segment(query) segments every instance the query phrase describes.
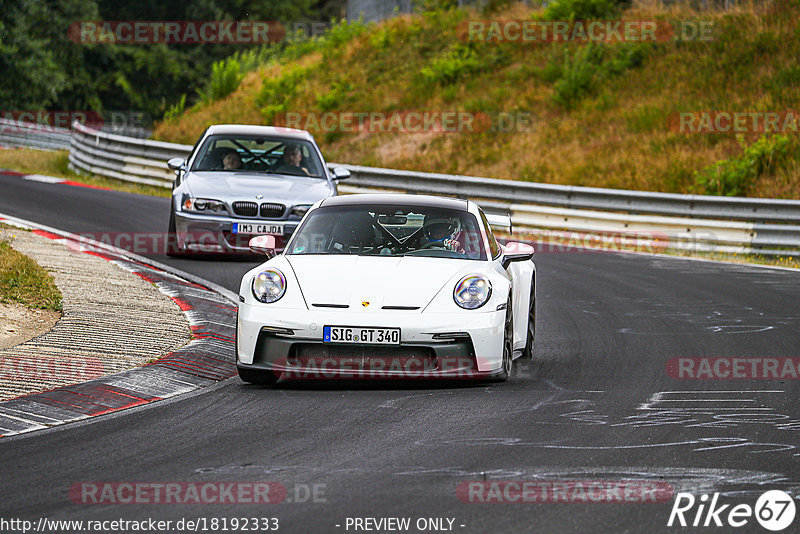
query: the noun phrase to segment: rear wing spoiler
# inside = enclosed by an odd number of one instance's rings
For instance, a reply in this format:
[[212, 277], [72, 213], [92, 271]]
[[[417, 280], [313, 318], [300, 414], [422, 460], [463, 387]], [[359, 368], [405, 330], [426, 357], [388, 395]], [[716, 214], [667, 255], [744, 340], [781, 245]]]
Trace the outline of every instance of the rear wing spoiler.
[[491, 228], [495, 231], [503, 231], [512, 234], [512, 224], [511, 217], [508, 215], [495, 214], [485, 213], [486, 218]]

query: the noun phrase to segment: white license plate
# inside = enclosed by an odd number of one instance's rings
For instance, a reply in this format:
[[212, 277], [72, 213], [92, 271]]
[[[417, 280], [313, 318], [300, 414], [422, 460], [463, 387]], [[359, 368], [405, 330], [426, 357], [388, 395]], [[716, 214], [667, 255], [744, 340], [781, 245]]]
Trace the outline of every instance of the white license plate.
[[323, 326], [323, 342], [328, 343], [374, 344], [387, 345], [400, 345], [400, 328], [353, 327], [331, 326]]
[[237, 234], [247, 234], [270, 235], [284, 235], [284, 225], [278, 224], [263, 224], [241, 223], [233, 223], [232, 229], [232, 233]]

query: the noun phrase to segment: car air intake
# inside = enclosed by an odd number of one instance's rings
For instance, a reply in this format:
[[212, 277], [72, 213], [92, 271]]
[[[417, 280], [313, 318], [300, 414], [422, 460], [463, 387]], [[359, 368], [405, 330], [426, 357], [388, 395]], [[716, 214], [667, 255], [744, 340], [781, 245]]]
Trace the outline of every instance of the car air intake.
[[281, 204], [271, 203], [262, 203], [260, 207], [260, 216], [263, 218], [277, 218], [282, 216], [285, 210], [285, 206]]
[[255, 217], [258, 213], [258, 204], [254, 202], [243, 202], [235, 202], [232, 204], [233, 210], [236, 215], [250, 217]]

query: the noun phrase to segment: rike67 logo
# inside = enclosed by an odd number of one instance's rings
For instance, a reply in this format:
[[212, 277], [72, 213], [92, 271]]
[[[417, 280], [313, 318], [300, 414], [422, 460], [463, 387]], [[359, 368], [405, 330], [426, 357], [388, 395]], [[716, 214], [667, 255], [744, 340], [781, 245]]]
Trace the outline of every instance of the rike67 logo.
[[677, 494], [667, 525], [668, 527], [677, 526], [707, 527], [714, 526], [718, 527], [727, 526], [738, 528], [748, 525], [746, 531], [753, 532], [752, 521], [753, 517], [765, 529], [776, 532], [784, 530], [793, 522], [796, 512], [796, 506], [792, 497], [783, 491], [777, 490], [770, 490], [761, 495], [753, 508], [747, 504], [739, 504], [735, 505], [719, 503], [720, 493], [714, 493], [709, 503], [709, 495], [704, 494], [697, 500], [693, 494], [682, 492]]

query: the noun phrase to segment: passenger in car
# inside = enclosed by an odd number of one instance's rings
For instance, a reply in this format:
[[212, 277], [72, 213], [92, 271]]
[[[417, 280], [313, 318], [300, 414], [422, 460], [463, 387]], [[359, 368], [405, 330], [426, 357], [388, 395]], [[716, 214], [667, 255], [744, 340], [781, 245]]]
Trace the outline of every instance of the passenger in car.
[[233, 149], [226, 153], [222, 160], [224, 170], [235, 170], [241, 168], [242, 162], [240, 157], [237, 151]]

